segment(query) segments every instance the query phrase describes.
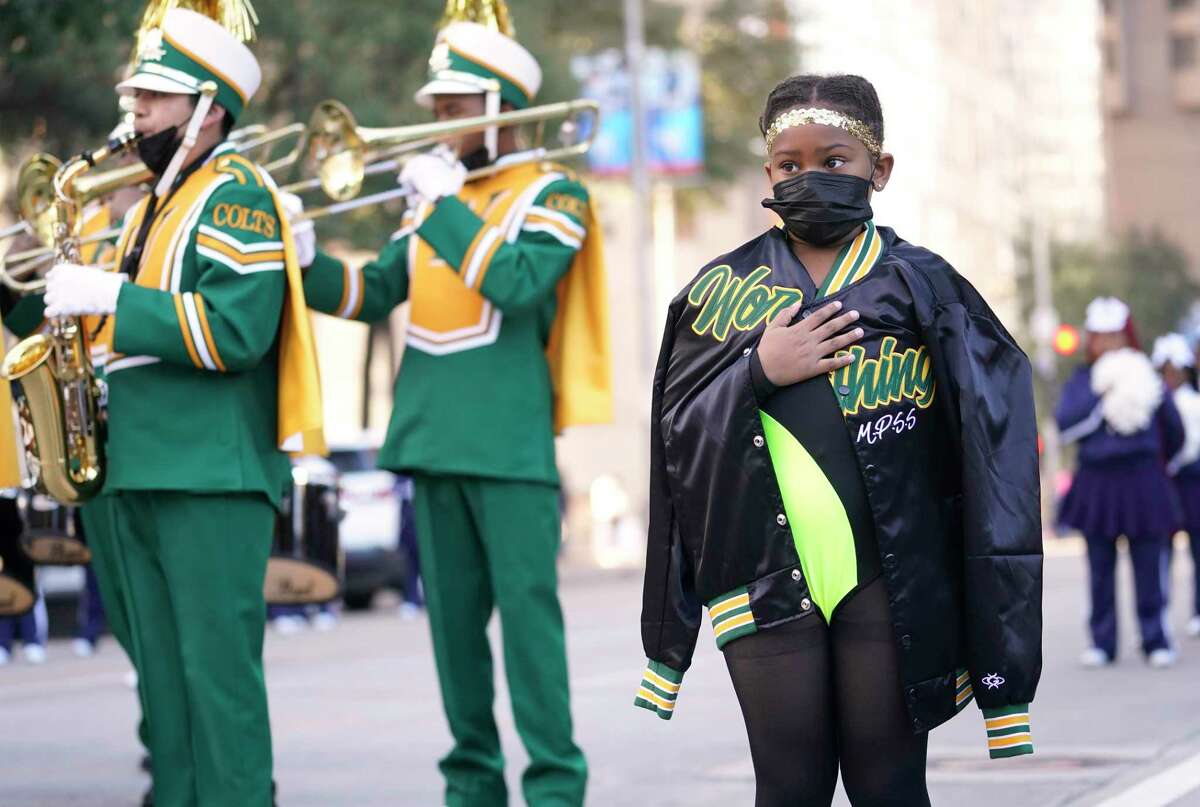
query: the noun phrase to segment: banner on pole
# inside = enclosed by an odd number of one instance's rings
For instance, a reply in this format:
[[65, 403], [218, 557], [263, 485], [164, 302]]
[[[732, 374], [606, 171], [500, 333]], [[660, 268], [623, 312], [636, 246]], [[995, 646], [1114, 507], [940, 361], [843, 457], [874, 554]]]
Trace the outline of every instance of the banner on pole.
[[[703, 172], [704, 146], [700, 64], [694, 53], [684, 50], [667, 51], [651, 47], [644, 56], [641, 89], [646, 118], [646, 151], [649, 170], [657, 176], [684, 176]], [[633, 130], [629, 92], [630, 78], [621, 53], [613, 48], [594, 55], [575, 57], [571, 64], [572, 72], [581, 83], [584, 95], [601, 103], [600, 130], [589, 156], [589, 166], [593, 172], [606, 176], [625, 176], [632, 170]]]

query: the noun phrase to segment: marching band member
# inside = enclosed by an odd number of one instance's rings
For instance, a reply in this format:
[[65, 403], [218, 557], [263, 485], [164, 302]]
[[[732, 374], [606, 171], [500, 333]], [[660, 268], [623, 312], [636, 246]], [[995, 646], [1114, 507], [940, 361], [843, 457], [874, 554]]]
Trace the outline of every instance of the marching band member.
[[829, 805], [840, 772], [853, 805], [929, 805], [925, 776], [928, 732], [976, 699], [983, 712], [991, 757], [1033, 753], [1028, 711], [1041, 671], [1041, 539], [1032, 374], [1029, 362], [977, 291], [939, 256], [874, 223], [870, 200], [890, 179], [895, 158], [883, 150], [884, 117], [873, 85], [855, 75], [804, 75], [786, 79], [769, 94], [761, 121], [773, 198], [762, 200], [783, 222], [709, 263], [671, 302], [654, 382], [651, 419], [650, 518], [641, 630], [648, 664], [633, 704], [670, 719], [693, 654], [705, 604], [743, 713], [756, 777], [757, 805]]
[[[1187, 624], [1187, 633], [1193, 637], [1200, 637], [1200, 393], [1196, 386], [1195, 356], [1185, 337], [1180, 334], [1172, 333], [1158, 338], [1155, 342], [1152, 354], [1153, 363], [1160, 373], [1182, 420], [1185, 436], [1184, 445], [1168, 464], [1183, 516], [1183, 528], [1187, 531], [1192, 559], [1193, 579], [1192, 616]], [[1169, 542], [1167, 548], [1168, 560], [1172, 552]]]
[[[610, 411], [607, 329], [599, 232], [585, 186], [568, 170], [522, 156], [514, 129], [497, 127], [458, 139], [455, 158], [433, 153], [410, 159], [399, 179], [414, 192], [397, 232], [376, 261], [355, 268], [319, 252], [306, 272], [305, 289], [314, 308], [367, 322], [382, 320], [405, 299], [411, 305], [406, 348], [395, 386], [394, 407], [379, 466], [413, 476], [421, 571], [444, 707], [455, 745], [441, 763], [449, 807], [484, 807], [507, 804], [501, 749], [493, 712], [493, 666], [486, 628], [493, 610], [499, 609], [505, 663], [516, 726], [531, 759], [521, 781], [528, 804], [582, 805], [587, 764], [572, 735], [563, 621], [556, 588], [556, 551], [560, 540], [554, 434], [567, 424], [607, 421]], [[441, 30], [430, 62], [431, 78], [416, 97], [442, 121], [529, 107], [539, 87], [542, 73], [532, 55], [513, 38], [481, 24], [458, 21]], [[496, 174], [466, 183], [467, 169], [491, 165]]]
[[1066, 383], [1055, 414], [1063, 444], [1078, 443], [1077, 471], [1060, 506], [1059, 524], [1081, 531], [1087, 541], [1091, 609], [1089, 624], [1091, 643], [1080, 658], [1085, 667], [1104, 667], [1114, 662], [1118, 654], [1115, 568], [1118, 537], [1126, 536], [1134, 571], [1137, 613], [1144, 655], [1153, 667], [1172, 666], [1176, 656], [1166, 624], [1165, 555], [1170, 537], [1180, 524], [1176, 500], [1165, 465], [1184, 445], [1183, 423], [1170, 396], [1163, 394], [1164, 387], [1149, 358], [1141, 351], [1128, 305], [1113, 297], [1098, 297], [1086, 307], [1087, 365], [1078, 368]]
[[89, 528], [114, 546], [116, 571], [128, 614], [154, 769], [154, 802], [161, 807], [272, 804], [272, 751], [262, 664], [264, 619], [263, 582], [277, 505], [291, 471], [282, 449], [322, 451], [315, 361], [291, 235], [268, 176], [224, 141], [260, 83], [260, 67], [249, 49], [212, 19], [188, 10], [171, 9], [159, 27], [142, 33], [135, 72], [116, 89], [132, 97], [139, 156], [155, 175], [153, 190], [131, 211], [117, 248], [120, 273], [109, 273], [92, 266], [58, 265], [47, 275], [46, 316], [101, 315], [105, 322], [93, 340], [93, 351], [107, 352], [108, 467], [105, 494], [96, 500]]

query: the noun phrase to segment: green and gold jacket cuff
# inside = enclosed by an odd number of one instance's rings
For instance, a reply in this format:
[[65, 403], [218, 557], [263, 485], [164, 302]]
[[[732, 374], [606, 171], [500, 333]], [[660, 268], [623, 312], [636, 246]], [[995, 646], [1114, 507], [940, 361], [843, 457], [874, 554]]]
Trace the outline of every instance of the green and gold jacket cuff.
[[343, 318], [355, 319], [362, 308], [363, 296], [361, 273], [341, 260], [317, 249], [314, 259], [304, 273], [304, 289], [307, 302], [314, 309]]
[[660, 662], [649, 661], [644, 673], [635, 698], [634, 705], [655, 712], [661, 719], [670, 719], [674, 710], [683, 674]]
[[983, 709], [988, 741], [989, 756], [993, 759], [1032, 754], [1034, 750], [1031, 737], [1029, 707], [1028, 703], [992, 709]]
[[480, 251], [481, 246], [485, 252], [489, 247], [493, 249], [500, 244], [483, 245], [479, 243], [486, 230], [486, 223], [457, 197], [444, 197], [437, 202], [433, 210], [417, 229], [417, 234], [431, 246], [439, 256], [457, 272], [462, 275], [468, 263], [466, 257]]
[[751, 609], [748, 587], [744, 586], [712, 600], [707, 606], [718, 650], [735, 639], [758, 632], [756, 622]]
[[11, 309], [7, 307], [3, 314], [3, 325], [18, 338], [23, 338], [32, 334], [39, 330], [46, 321], [44, 314], [44, 297], [41, 293], [14, 299]]

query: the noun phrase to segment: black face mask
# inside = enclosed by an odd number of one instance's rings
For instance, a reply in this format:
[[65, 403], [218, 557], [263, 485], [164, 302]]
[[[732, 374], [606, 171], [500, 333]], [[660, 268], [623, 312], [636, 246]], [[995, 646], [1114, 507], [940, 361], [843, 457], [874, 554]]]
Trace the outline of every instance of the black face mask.
[[840, 240], [874, 216], [868, 198], [869, 180], [856, 176], [818, 171], [808, 171], [777, 183], [773, 188], [774, 198], [762, 200], [762, 205], [780, 215], [792, 236], [814, 246], [827, 246]]
[[137, 142], [137, 152], [139, 157], [149, 170], [156, 176], [162, 176], [167, 169], [178, 145], [177, 136], [179, 126], [171, 126], [153, 135], [144, 136]]
[[492, 161], [486, 146], [481, 146], [468, 154], [460, 158], [460, 162], [466, 167], [468, 171], [474, 170], [488, 166]]

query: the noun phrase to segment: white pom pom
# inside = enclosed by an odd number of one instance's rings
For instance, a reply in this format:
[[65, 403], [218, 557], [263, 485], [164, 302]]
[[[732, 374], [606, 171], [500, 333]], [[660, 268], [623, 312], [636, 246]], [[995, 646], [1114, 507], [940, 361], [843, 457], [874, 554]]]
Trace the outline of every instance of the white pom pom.
[[1143, 430], [1148, 427], [1162, 399], [1162, 384], [1149, 358], [1139, 351], [1128, 347], [1104, 353], [1094, 364], [1091, 373], [1091, 387], [1102, 399], [1102, 413], [1109, 426], [1118, 434], [1129, 435]]

